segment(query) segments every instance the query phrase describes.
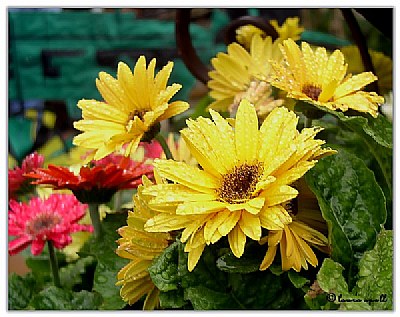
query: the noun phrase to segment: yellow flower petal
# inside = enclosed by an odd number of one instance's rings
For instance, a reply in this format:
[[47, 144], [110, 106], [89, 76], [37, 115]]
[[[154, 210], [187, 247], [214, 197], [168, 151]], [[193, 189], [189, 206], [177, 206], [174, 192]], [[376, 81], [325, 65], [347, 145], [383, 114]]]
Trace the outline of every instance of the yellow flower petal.
[[207, 221], [204, 227], [204, 239], [208, 245], [211, 241], [213, 236], [218, 229], [227, 219], [230, 215], [231, 213], [228, 211], [221, 211], [223, 212], [215, 213], [211, 219]]
[[241, 229], [245, 235], [254, 240], [259, 240], [261, 237], [261, 226], [259, 217], [248, 213], [243, 211], [240, 219], [238, 223]]
[[191, 273], [197, 264], [205, 247], [205, 244], [203, 244], [198, 247], [190, 250], [188, 257], [188, 271]]
[[160, 121], [165, 120], [172, 117], [185, 111], [189, 108], [189, 104], [186, 102], [181, 101], [178, 101], [170, 103], [168, 107], [164, 112], [158, 119]]
[[200, 201], [198, 202], [186, 202], [179, 205], [176, 210], [176, 214], [179, 215], [196, 215], [215, 212], [220, 211], [225, 209], [226, 205], [226, 203], [217, 201]]
[[229, 216], [225, 221], [225, 222], [221, 224], [221, 225], [218, 229], [219, 233], [223, 236], [225, 236], [229, 233], [231, 232], [231, 231], [236, 225], [240, 218], [241, 214], [241, 212], [239, 211], [234, 211], [236, 212], [231, 212]]
[[290, 223], [292, 220], [291, 216], [288, 213], [282, 206], [275, 206], [267, 208], [266, 208], [261, 211], [258, 216], [260, 220], [260, 225], [265, 228], [269, 230], [279, 230], [284, 228], [284, 225]]
[[246, 240], [246, 236], [243, 232], [239, 225], [236, 225], [233, 229], [228, 235], [228, 239], [230, 246], [231, 249], [234, 255], [239, 258], [243, 255]]
[[277, 205], [284, 202], [289, 201], [294, 198], [298, 195], [298, 191], [292, 187], [285, 185], [279, 185], [281, 184], [274, 185], [274, 183], [272, 183], [272, 185], [266, 190], [261, 193], [260, 196], [265, 198], [265, 206], [272, 206]]
[[161, 176], [184, 185], [192, 189], [202, 192], [209, 193], [213, 193], [215, 188], [219, 186], [217, 179], [205, 172], [195, 167], [186, 164], [181, 162], [177, 162], [172, 160], [162, 160], [156, 159], [154, 164], [158, 171]]
[[192, 219], [185, 217], [175, 216], [168, 214], [158, 214], [146, 222], [144, 229], [149, 232], [169, 232], [174, 230], [178, 230], [185, 227], [191, 223]]
[[338, 99], [344, 96], [357, 91], [369, 84], [377, 80], [378, 79], [373, 73], [369, 72], [366, 72], [353, 76], [345, 81], [339, 85], [335, 91], [335, 96], [334, 94], [335, 99]]
[[235, 126], [235, 142], [237, 157], [238, 161], [242, 163], [253, 163], [257, 156], [258, 144], [258, 119], [254, 107], [246, 100], [242, 100], [238, 109]]
[[277, 249], [277, 246], [269, 246], [266, 254], [259, 268], [262, 272], [263, 271], [270, 267], [275, 257]]

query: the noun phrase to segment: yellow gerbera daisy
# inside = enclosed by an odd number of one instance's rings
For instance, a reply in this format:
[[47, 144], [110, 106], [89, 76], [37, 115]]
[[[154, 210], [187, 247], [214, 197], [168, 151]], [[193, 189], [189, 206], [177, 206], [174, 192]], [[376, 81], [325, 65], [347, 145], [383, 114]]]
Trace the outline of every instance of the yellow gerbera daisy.
[[360, 91], [360, 89], [378, 79], [372, 72], [366, 72], [353, 76], [350, 74], [345, 77], [347, 68], [347, 64], [345, 64], [344, 57], [340, 50], [335, 50], [329, 57], [324, 47], [318, 47], [314, 52], [308, 43], [302, 42], [301, 51], [299, 47], [293, 40], [289, 39], [284, 41], [280, 48], [284, 57], [284, 61], [280, 62], [272, 61], [273, 70], [271, 78], [271, 84], [287, 92], [289, 97], [297, 99], [310, 101], [318, 105], [333, 110], [337, 110], [346, 111], [350, 108], [362, 112], [366, 112], [377, 118], [378, 111], [378, 105], [383, 103], [385, 99], [374, 92], [368, 92]]
[[318, 260], [310, 245], [328, 254], [328, 241], [322, 232], [326, 233], [327, 229], [326, 223], [322, 217], [316, 198], [309, 189], [302, 178], [294, 186], [299, 190], [299, 195], [285, 206], [292, 218], [292, 222], [285, 225], [283, 229], [269, 231], [267, 236], [260, 239], [260, 244], [268, 243], [268, 250], [260, 266], [260, 270], [266, 270], [272, 263], [276, 255], [278, 244], [280, 248], [282, 271], [286, 271], [292, 268], [298, 272], [303, 268], [307, 270], [309, 262], [315, 268], [318, 264]]
[[[393, 69], [393, 65], [392, 61], [390, 57], [384, 55], [383, 53], [372, 50], [369, 50], [369, 54], [371, 58], [376, 74], [378, 78], [378, 84], [380, 91], [383, 95], [392, 90], [393, 86], [392, 79]], [[357, 46], [351, 45], [340, 48], [343, 54], [348, 65], [348, 72], [354, 74], [362, 73], [365, 69], [361, 57], [360, 52]]]
[[[288, 17], [285, 21], [280, 27], [277, 20], [269, 20], [270, 24], [274, 27], [277, 32], [279, 37], [278, 37], [277, 41], [281, 41], [286, 39], [291, 38], [295, 41], [300, 39], [300, 36], [304, 29], [303, 27], [299, 26], [299, 17]], [[250, 47], [251, 39], [254, 34], [257, 34], [264, 38], [268, 35], [264, 31], [257, 27], [249, 24], [239, 27], [236, 31], [236, 37], [237, 41], [247, 49], [251, 48]]]
[[155, 160], [155, 167], [160, 175], [174, 183], [159, 184], [145, 188], [142, 194], [152, 196], [148, 206], [160, 213], [147, 221], [145, 229], [151, 232], [166, 232], [183, 229], [181, 241], [186, 242], [185, 251], [189, 252], [188, 267], [190, 271], [195, 267], [206, 245], [217, 242], [221, 237], [228, 236], [230, 247], [236, 257], [242, 257], [247, 237], [256, 240], [261, 239], [261, 229], [279, 230], [292, 221], [291, 217], [281, 204], [297, 196], [297, 190], [289, 185], [313, 167], [320, 156], [332, 153], [332, 150], [320, 148], [324, 141], [314, 139], [320, 128], [308, 128], [299, 133], [296, 129], [298, 118], [294, 113], [282, 107], [274, 109], [258, 130], [258, 120], [255, 109], [246, 99], [240, 103], [237, 113], [234, 128], [222, 117], [211, 109], [210, 113], [213, 120], [201, 117], [187, 121], [188, 128], [181, 130], [182, 136], [202, 169], [180, 162], [169, 160]]
[[273, 43], [271, 37], [263, 39], [257, 34], [251, 40], [250, 52], [246, 51], [242, 46], [237, 43], [233, 43], [228, 46], [227, 53], [218, 53], [216, 57], [211, 60], [214, 70], [210, 71], [209, 75], [211, 79], [208, 83], [210, 90], [210, 96], [216, 100], [210, 104], [209, 108], [217, 110], [229, 111], [234, 114], [236, 112], [238, 105], [242, 99], [247, 99], [256, 107], [257, 111], [264, 114], [268, 113], [275, 107], [282, 105], [283, 100], [275, 100], [272, 96], [272, 88], [267, 81], [271, 68], [269, 61], [271, 59], [279, 59], [281, 54], [276, 43]]
[[120, 292], [122, 299], [131, 305], [147, 294], [144, 304], [143, 309], [150, 310], [158, 306], [159, 302], [158, 297], [159, 291], [152, 282], [148, 272], [148, 268], [155, 257], [162, 253], [169, 243], [171, 236], [167, 233], [149, 233], [144, 230], [144, 223], [155, 214], [149, 209], [146, 198], [142, 196], [143, 189], [147, 186], [152, 185], [151, 181], [145, 176], [143, 176], [143, 185], [139, 186], [137, 194], [134, 197], [134, 212], [128, 212], [127, 226], [118, 229], [118, 233], [123, 237], [117, 241], [119, 245], [116, 251], [117, 255], [130, 260], [130, 262], [118, 272], [117, 277], [118, 281], [115, 285], [122, 285]]
[[124, 154], [127, 156], [135, 151], [140, 141], [146, 138], [146, 134], [151, 134], [158, 130], [159, 121], [167, 119], [188, 109], [188, 103], [182, 101], [168, 102], [182, 86], [177, 83], [167, 87], [167, 82], [173, 66], [171, 61], [154, 76], [156, 59], [152, 59], [146, 69], [146, 58], [142, 55], [136, 63], [133, 74], [127, 65], [122, 62], [118, 64], [117, 80], [105, 72], [99, 72], [99, 79], [96, 79], [96, 85], [105, 101], [87, 100], [80, 100], [77, 106], [82, 109], [83, 120], [74, 123], [74, 128], [84, 132], [74, 138], [73, 143], [94, 151], [87, 160], [93, 159], [98, 160], [115, 151], [119, 150], [123, 144], [128, 144]]

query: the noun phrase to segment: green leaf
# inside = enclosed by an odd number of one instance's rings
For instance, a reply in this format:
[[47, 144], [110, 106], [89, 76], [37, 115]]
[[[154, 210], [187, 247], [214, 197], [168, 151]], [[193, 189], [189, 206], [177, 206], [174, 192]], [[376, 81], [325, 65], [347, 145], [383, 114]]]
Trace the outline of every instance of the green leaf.
[[234, 309], [238, 309], [239, 307], [230, 294], [215, 291], [208, 288], [200, 285], [195, 287], [186, 288], [184, 291], [184, 298], [192, 303], [194, 309], [199, 310], [211, 310]]
[[82, 284], [82, 276], [85, 272], [87, 266], [91, 265], [95, 262], [95, 258], [91, 256], [80, 258], [77, 261], [59, 269], [61, 285], [67, 289], [72, 289], [74, 285]]
[[179, 242], [175, 242], [169, 246], [165, 249], [161, 255], [154, 259], [151, 265], [148, 269], [148, 271], [153, 282], [160, 291], [165, 292], [178, 289], [179, 278], [178, 273], [178, 248]]
[[31, 301], [29, 306], [37, 310], [93, 310], [98, 309], [98, 307], [101, 303], [101, 297], [99, 294], [93, 293], [86, 291], [81, 291], [77, 293], [71, 291], [58, 288], [54, 286], [50, 286], [42, 291], [34, 297]]
[[285, 285], [283, 276], [277, 276], [267, 270], [265, 271], [260, 271], [248, 274], [231, 274], [229, 279], [232, 286], [232, 295], [241, 306], [244, 309], [289, 309], [293, 299], [291, 295], [290, 288]]
[[365, 165], [362, 160], [341, 149], [337, 154], [321, 159], [306, 175], [306, 181], [316, 196], [324, 218], [328, 224], [329, 235], [328, 236], [332, 251], [332, 260], [339, 261], [348, 271], [349, 279], [354, 278], [357, 263], [364, 252], [373, 248], [378, 233], [385, 222], [386, 216], [385, 199], [381, 189], [376, 182], [374, 175]]
[[355, 288], [356, 293], [365, 299], [378, 300], [378, 299], [387, 300], [376, 302], [372, 300], [370, 304], [374, 310], [393, 310], [393, 269], [392, 265], [393, 259], [393, 232], [389, 230], [382, 230], [378, 237], [374, 249], [364, 253], [359, 263], [359, 279]]
[[101, 237], [97, 239], [93, 236], [87, 241], [81, 250], [82, 254], [89, 254], [95, 257], [97, 261], [97, 265], [95, 271], [93, 283], [93, 291], [95, 291], [102, 295], [103, 301], [102, 305], [100, 309], [118, 310], [126, 306], [126, 303], [120, 298], [120, 287], [116, 286], [117, 279], [116, 277], [119, 270], [129, 262], [128, 260], [120, 257], [115, 253], [117, 246], [116, 240], [121, 237], [117, 234], [117, 229], [126, 225], [126, 213], [120, 214], [108, 214], [102, 222], [102, 226], [103, 232]]
[[263, 257], [250, 256], [245, 253], [241, 258], [237, 258], [231, 251], [217, 259], [216, 266], [222, 271], [232, 273], [249, 273], [254, 272], [259, 270], [259, 267]]
[[178, 248], [179, 252], [178, 267], [178, 272], [181, 282], [181, 287], [186, 288], [192, 287], [200, 285], [216, 291], [220, 291], [224, 292], [226, 290], [227, 282], [227, 274], [219, 270], [216, 266], [216, 255], [214, 254], [216, 246], [215, 245], [206, 247], [202, 254], [200, 259], [193, 271], [189, 272], [187, 267], [188, 255], [184, 250], [184, 245], [179, 242]]
[[176, 309], [181, 308], [187, 304], [188, 303], [184, 298], [184, 294], [183, 289], [179, 288], [181, 289], [164, 292], [160, 292], [159, 297], [160, 304], [161, 308], [167, 308]]
[[38, 286], [35, 278], [32, 273], [29, 273], [23, 277], [13, 273], [8, 280], [8, 310], [18, 310], [25, 309], [34, 294], [37, 290]]
[[348, 286], [342, 274], [343, 270], [343, 266], [329, 258], [325, 258], [320, 270], [317, 275], [317, 280], [322, 290], [326, 292], [328, 297], [333, 302], [340, 305], [339, 309], [346, 310], [370, 310], [371, 308], [361, 297], [351, 294], [348, 289]]
[[372, 138], [375, 142], [384, 147], [389, 148], [393, 148], [393, 143], [392, 138], [393, 136], [392, 125], [383, 115], [379, 114], [377, 118], [373, 118], [372, 116], [367, 114], [363, 114], [358, 112], [357, 115], [350, 116], [346, 116], [343, 112], [331, 110], [325, 107], [316, 105], [313, 103], [305, 101], [300, 101], [296, 103], [295, 109], [302, 112], [310, 110], [310, 106], [317, 110], [330, 114], [336, 117], [347, 126], [352, 130], [356, 132], [360, 135], [367, 135]]
[[282, 265], [280, 264], [272, 263], [269, 268], [269, 269], [274, 275], [278, 276], [284, 273], [284, 271], [282, 269]]
[[301, 288], [305, 285], [310, 282], [308, 279], [302, 276], [297, 272], [296, 272], [292, 269], [288, 271], [288, 277], [289, 279], [296, 288]]
[[[362, 159], [367, 167], [373, 171], [377, 182], [383, 190], [386, 200], [387, 218], [385, 228], [392, 229], [392, 158], [393, 154], [391, 148], [384, 147], [378, 144], [362, 131], [356, 132], [350, 129], [355, 127], [346, 125], [337, 118], [330, 115], [327, 115], [318, 120], [314, 120], [313, 124], [325, 128], [319, 135], [319, 137], [325, 139], [329, 144], [331, 148], [338, 149], [344, 149], [349, 152]], [[377, 117], [386, 120], [379, 116]]]
[[392, 159], [393, 137], [393, 132], [392, 123], [387, 120], [384, 115], [378, 114], [377, 119], [369, 115], [361, 116], [361, 114], [354, 116], [346, 116], [343, 112], [330, 110], [325, 107], [319, 106], [306, 102], [299, 102], [296, 105], [296, 109], [302, 111], [306, 111], [310, 108], [310, 104], [314, 109], [328, 113], [339, 119], [347, 128], [357, 133], [365, 143], [378, 163], [383, 175], [390, 197], [389, 201], [392, 202]]

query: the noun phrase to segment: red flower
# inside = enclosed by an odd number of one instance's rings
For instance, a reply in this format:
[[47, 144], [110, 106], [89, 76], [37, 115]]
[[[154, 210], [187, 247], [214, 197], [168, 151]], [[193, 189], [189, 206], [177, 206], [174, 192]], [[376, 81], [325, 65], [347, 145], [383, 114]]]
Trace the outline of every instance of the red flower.
[[31, 253], [36, 256], [42, 252], [46, 241], [51, 240], [56, 248], [61, 249], [71, 243], [72, 239], [70, 234], [79, 231], [87, 231], [92, 232], [94, 228], [90, 225], [83, 225], [76, 223], [84, 216], [88, 206], [79, 202], [73, 195], [63, 194], [51, 194], [48, 199], [43, 200], [38, 197], [32, 198], [28, 203], [24, 203], [11, 200], [9, 204], [11, 209], [8, 215], [8, 234], [12, 236], [17, 236], [17, 238], [9, 242], [9, 254], [12, 255], [19, 253], [31, 244]]
[[38, 154], [35, 152], [26, 157], [23, 161], [21, 167], [17, 167], [8, 170], [8, 189], [9, 199], [17, 199], [18, 195], [27, 193], [31, 192], [33, 188], [31, 184], [29, 179], [28, 179], [23, 175], [31, 172], [35, 169], [43, 166], [44, 156]]
[[49, 164], [48, 169], [40, 168], [26, 175], [37, 180], [31, 184], [46, 184], [51, 185], [56, 189], [70, 189], [81, 202], [86, 203], [105, 203], [109, 201], [114, 193], [121, 189], [137, 188], [141, 183], [142, 174], [152, 178], [153, 172], [153, 166], [131, 160], [127, 157], [112, 154], [101, 160], [91, 162], [92, 167], [88, 166], [84, 166], [80, 168], [79, 175], [76, 175], [67, 168]]
[[141, 142], [140, 145], [142, 145], [144, 149], [145, 153], [145, 157], [148, 158], [152, 159], [156, 158], [160, 158], [163, 153], [163, 150], [161, 146], [158, 141], [154, 140], [153, 140], [149, 143], [145, 142]]

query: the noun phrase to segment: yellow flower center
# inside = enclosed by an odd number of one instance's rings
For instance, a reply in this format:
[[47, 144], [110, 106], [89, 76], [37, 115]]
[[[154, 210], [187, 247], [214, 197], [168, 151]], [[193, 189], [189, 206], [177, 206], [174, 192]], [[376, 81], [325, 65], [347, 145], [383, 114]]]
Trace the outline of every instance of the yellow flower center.
[[311, 84], [307, 84], [302, 87], [302, 92], [306, 95], [312, 99], [316, 101], [318, 101], [318, 100], [320, 93], [321, 95], [322, 89], [316, 86]]
[[50, 229], [60, 223], [61, 221], [60, 216], [44, 213], [39, 215], [35, 218], [28, 222], [26, 226], [26, 231], [28, 234], [35, 235], [46, 229]]
[[252, 198], [252, 193], [255, 191], [257, 182], [258, 182], [263, 171], [263, 166], [260, 162], [252, 165], [244, 164], [240, 166], [235, 166], [233, 170], [223, 176], [222, 183], [218, 191], [219, 200], [234, 204], [235, 203], [240, 203], [247, 200]]

